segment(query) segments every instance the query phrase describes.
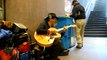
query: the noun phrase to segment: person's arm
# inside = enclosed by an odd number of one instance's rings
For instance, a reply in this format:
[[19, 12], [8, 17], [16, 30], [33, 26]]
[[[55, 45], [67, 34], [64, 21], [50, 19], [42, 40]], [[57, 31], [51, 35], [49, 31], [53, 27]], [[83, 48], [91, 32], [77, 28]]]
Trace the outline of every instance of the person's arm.
[[46, 24], [44, 22], [42, 23], [38, 26], [37, 31], [36, 29], [37, 34], [47, 34], [48, 29], [46, 29]]

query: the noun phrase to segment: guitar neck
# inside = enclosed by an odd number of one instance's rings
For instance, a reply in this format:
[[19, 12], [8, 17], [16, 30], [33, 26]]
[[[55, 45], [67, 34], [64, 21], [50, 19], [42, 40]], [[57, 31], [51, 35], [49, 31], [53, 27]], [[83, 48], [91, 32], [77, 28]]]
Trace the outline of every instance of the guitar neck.
[[[64, 28], [61, 28], [57, 29], [57, 31], [61, 31], [65, 29]], [[73, 26], [74, 25], [70, 25], [65, 27], [67, 28], [67, 29]]]

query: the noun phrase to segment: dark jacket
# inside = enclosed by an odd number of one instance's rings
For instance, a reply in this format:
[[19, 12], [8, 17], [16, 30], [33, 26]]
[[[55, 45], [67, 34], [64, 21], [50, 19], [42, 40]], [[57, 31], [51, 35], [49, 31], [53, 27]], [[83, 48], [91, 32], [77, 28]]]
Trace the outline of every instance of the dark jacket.
[[72, 16], [75, 20], [80, 19], [85, 19], [86, 18], [85, 15], [85, 10], [83, 6], [78, 3], [76, 3], [76, 4], [73, 8], [71, 18]]
[[40, 22], [40, 25], [38, 27], [36, 31], [37, 31], [37, 34], [47, 34], [49, 28], [50, 28], [47, 22], [47, 21], [44, 20], [41, 24]]
[[[45, 20], [41, 23], [40, 24], [37, 29], [37, 31], [36, 29], [37, 34], [47, 34], [48, 33], [48, 29], [51, 27], [48, 25], [48, 21], [46, 20]], [[61, 37], [66, 33], [63, 31], [59, 32], [61, 33]]]

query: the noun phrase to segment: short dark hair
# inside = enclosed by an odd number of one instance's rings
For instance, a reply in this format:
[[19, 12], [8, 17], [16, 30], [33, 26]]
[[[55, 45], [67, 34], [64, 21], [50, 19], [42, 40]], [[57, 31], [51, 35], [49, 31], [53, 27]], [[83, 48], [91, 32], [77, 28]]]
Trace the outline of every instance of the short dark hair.
[[76, 1], [77, 3], [77, 0], [73, 0], [72, 3], [73, 6]]
[[49, 19], [56, 18], [57, 18], [56, 14], [54, 13], [49, 13], [48, 16]]
[[53, 19], [54, 18], [58, 19], [58, 18], [55, 13], [49, 13], [47, 17], [44, 19], [47, 21], [49, 21], [49, 19]]

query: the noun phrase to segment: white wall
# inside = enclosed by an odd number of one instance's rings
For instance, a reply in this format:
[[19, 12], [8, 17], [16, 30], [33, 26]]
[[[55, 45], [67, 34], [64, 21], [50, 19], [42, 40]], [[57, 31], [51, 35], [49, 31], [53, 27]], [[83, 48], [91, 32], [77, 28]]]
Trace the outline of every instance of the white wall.
[[82, 6], [84, 6], [86, 13], [86, 19], [87, 21], [90, 14], [92, 10], [93, 11], [96, 0], [78, 0]]

